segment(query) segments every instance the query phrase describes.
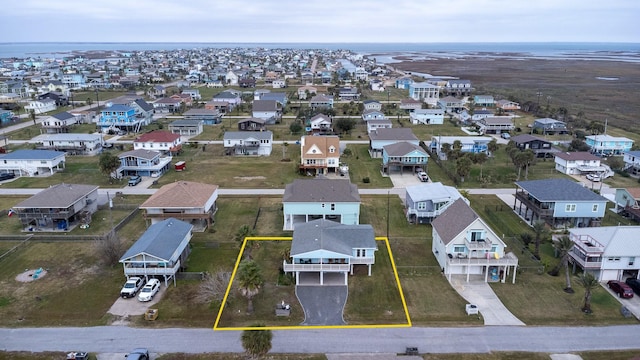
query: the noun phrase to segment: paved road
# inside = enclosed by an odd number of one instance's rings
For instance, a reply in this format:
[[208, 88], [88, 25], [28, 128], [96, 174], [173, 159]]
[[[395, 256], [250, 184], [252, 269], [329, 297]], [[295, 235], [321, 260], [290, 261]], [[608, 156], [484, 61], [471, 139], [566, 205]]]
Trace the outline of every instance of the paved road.
[[[626, 326], [596, 327], [512, 327], [427, 328], [298, 330], [274, 331], [272, 353], [404, 353], [406, 346], [418, 347], [421, 352], [438, 353], [484, 353], [492, 351], [561, 352], [605, 350], [640, 349], [637, 335], [640, 334], [640, 325]], [[153, 353], [167, 353], [242, 352], [239, 331], [213, 331], [209, 329], [143, 329], [120, 326], [81, 328], [32, 328], [0, 329], [0, 351], [69, 351], [73, 349], [103, 353], [124, 353], [135, 347], [141, 346], [148, 347]]]

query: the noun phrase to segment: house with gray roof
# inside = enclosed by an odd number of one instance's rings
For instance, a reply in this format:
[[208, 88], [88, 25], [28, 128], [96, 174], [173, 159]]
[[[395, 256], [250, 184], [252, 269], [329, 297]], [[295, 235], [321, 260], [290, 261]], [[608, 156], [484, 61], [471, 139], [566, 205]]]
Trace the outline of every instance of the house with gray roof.
[[175, 284], [175, 275], [181, 268], [185, 267], [186, 261], [190, 252], [189, 243], [192, 236], [192, 224], [173, 218], [169, 218], [160, 222], [151, 225], [142, 235], [125, 253], [118, 261], [123, 264], [124, 274], [127, 278], [135, 276], [147, 279], [154, 277], [163, 277], [166, 287], [169, 280], [173, 279]]
[[417, 146], [419, 146], [419, 141], [410, 128], [377, 128], [369, 133], [370, 144], [369, 149], [370, 155], [373, 157], [381, 157], [384, 146], [400, 142], [408, 142]]
[[544, 221], [553, 228], [572, 227], [595, 227], [600, 225], [606, 210], [607, 199], [585, 187], [580, 183], [565, 178], [561, 179], [550, 179], [523, 181], [516, 182], [516, 190], [513, 208], [518, 214], [531, 224], [537, 221]]
[[640, 279], [640, 244], [638, 237], [640, 226], [606, 226], [593, 228], [589, 227], [581, 228], [574, 228], [569, 230], [569, 237], [574, 245], [569, 252], [570, 262], [586, 271], [590, 272], [601, 282], [612, 280], [622, 281], [629, 276]]
[[273, 132], [266, 130], [268, 131], [225, 131], [223, 139], [223, 145], [225, 150], [225, 154], [230, 155], [243, 155], [268, 156], [271, 154], [273, 141]]
[[357, 185], [343, 179], [329, 179], [320, 177], [313, 179], [297, 179], [286, 185], [283, 197], [283, 207], [284, 223], [283, 230], [294, 230], [298, 224], [305, 223], [321, 218], [330, 220], [347, 225], [359, 225], [360, 206], [361, 202]]
[[417, 167], [426, 168], [429, 156], [427, 152], [421, 147], [409, 142], [403, 141], [383, 146], [382, 161], [382, 169], [383, 173], [389, 174], [393, 171], [403, 174], [406, 168], [410, 168], [412, 173], [414, 173]]
[[511, 252], [506, 252], [507, 245], [501, 239], [475, 212], [467, 203], [464, 198], [459, 198], [432, 222], [432, 251], [445, 275], [451, 280], [452, 275], [465, 275], [467, 283], [471, 275], [482, 276], [485, 282], [505, 282], [508, 275], [512, 274], [512, 282], [515, 283], [516, 271], [518, 264], [518, 258]]
[[12, 207], [13, 212], [17, 213], [25, 231], [68, 231], [78, 225], [89, 225], [91, 221], [91, 215], [97, 211], [98, 187], [94, 185], [72, 184], [61, 183], [45, 189]]
[[62, 151], [70, 155], [95, 155], [101, 152], [103, 139], [102, 135], [96, 134], [74, 133], [52, 133], [50, 134], [44, 134], [37, 136], [30, 141], [37, 143], [37, 149], [46, 150]]
[[222, 117], [220, 113], [217, 109], [197, 108], [195, 109], [190, 109], [183, 113], [185, 120], [202, 120], [204, 125], [213, 125], [221, 123]]
[[47, 150], [39, 150], [19, 149], [6, 154], [0, 154], [0, 172], [5, 172], [12, 173], [18, 176], [52, 175], [57, 171], [64, 169], [66, 160], [66, 152]]
[[50, 133], [65, 133], [69, 132], [71, 126], [77, 124], [78, 122], [77, 118], [72, 114], [68, 112], [65, 111], [52, 115], [44, 119], [41, 124], [45, 132]]
[[461, 198], [466, 201], [455, 187], [443, 185], [440, 181], [433, 183], [423, 183], [406, 187], [405, 204], [405, 210], [407, 221], [412, 224], [427, 224], [432, 222], [436, 217], [440, 215], [452, 204], [457, 200]]
[[282, 114], [282, 107], [277, 101], [273, 100], [254, 100], [252, 107], [252, 117], [257, 118], [265, 119], [267, 122], [267, 124], [275, 124], [281, 118]]
[[568, 134], [568, 129], [565, 122], [550, 118], [540, 118], [536, 119], [532, 125], [534, 131], [544, 134]]
[[[179, 119], [172, 122], [168, 125], [168, 129], [171, 133], [176, 134], [183, 136], [195, 136], [200, 134], [203, 130], [204, 124], [204, 120], [198, 119]], [[205, 110], [203, 109], [195, 109], [198, 110]]]
[[375, 253], [377, 249], [373, 227], [369, 225], [345, 225], [325, 219], [319, 219], [300, 225], [294, 231], [290, 252], [291, 262], [283, 261], [283, 268], [286, 273], [295, 273], [296, 285], [348, 285], [348, 273], [353, 274], [355, 265], [367, 265], [369, 277], [372, 266], [375, 262]]
[[135, 149], [137, 150], [127, 151], [117, 155], [121, 163], [120, 167], [117, 169], [116, 174], [111, 175], [118, 178], [125, 176], [137, 175], [144, 176], [158, 177], [165, 173], [170, 168], [172, 157], [170, 156], [165, 156], [159, 151], [140, 149]]

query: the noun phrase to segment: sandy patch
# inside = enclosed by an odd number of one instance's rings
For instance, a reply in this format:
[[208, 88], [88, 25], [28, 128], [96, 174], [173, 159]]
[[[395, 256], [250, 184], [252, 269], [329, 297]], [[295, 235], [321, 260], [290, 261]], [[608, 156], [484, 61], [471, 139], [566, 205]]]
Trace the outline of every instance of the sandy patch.
[[[23, 282], [30, 282], [39, 279], [47, 275], [47, 270], [41, 269], [34, 269], [32, 270], [27, 270], [24, 272], [16, 276], [16, 281]], [[36, 274], [37, 271], [37, 276]]]
[[263, 180], [267, 178], [263, 176], [254, 176], [250, 177], [244, 176], [246, 177], [234, 177], [234, 179], [245, 181], [256, 180]]

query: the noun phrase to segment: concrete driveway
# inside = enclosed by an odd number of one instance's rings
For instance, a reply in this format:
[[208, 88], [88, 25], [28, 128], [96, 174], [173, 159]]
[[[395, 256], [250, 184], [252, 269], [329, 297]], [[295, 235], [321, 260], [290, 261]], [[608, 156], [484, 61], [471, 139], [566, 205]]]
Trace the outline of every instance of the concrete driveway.
[[124, 298], [118, 297], [117, 299], [108, 311], [108, 313], [119, 317], [110, 325], [128, 325], [130, 316], [140, 316], [144, 315], [146, 311], [158, 302], [166, 291], [166, 287], [163, 282], [159, 291], [150, 302], [141, 302], [137, 300], [137, 297], [129, 298]]
[[620, 297], [609, 288], [606, 282], [601, 282], [600, 285], [614, 297], [616, 298], [621, 305], [626, 307], [635, 317], [636, 319], [640, 320], [640, 296], [634, 293], [634, 297], [629, 299], [623, 298]]
[[466, 275], [453, 275], [450, 282], [452, 286], [468, 303], [476, 305], [483, 318], [485, 325], [504, 326], [504, 325], [517, 326], [524, 326], [525, 324], [513, 315], [503, 304], [493, 291], [490, 286], [477, 276], [472, 276], [468, 283], [466, 280]]
[[296, 295], [304, 311], [305, 319], [301, 325], [344, 325], [346, 324], [343, 318], [343, 311], [346, 303], [348, 291], [348, 287], [344, 285], [335, 286], [331, 285], [298, 285], [296, 288]]

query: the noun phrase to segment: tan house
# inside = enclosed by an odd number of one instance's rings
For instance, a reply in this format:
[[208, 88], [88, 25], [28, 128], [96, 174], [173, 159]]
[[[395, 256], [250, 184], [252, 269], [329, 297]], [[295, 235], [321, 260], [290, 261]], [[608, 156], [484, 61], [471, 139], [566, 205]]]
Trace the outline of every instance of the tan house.
[[338, 136], [303, 136], [301, 140], [301, 162], [299, 168], [301, 172], [311, 175], [326, 174], [329, 172], [335, 172], [339, 169], [340, 145]]
[[218, 187], [217, 185], [186, 181], [178, 181], [163, 186], [146, 200], [139, 208], [145, 211], [144, 218], [154, 224], [169, 218], [175, 218], [189, 223], [193, 225], [195, 231], [203, 231], [213, 223], [213, 219], [217, 209]]

